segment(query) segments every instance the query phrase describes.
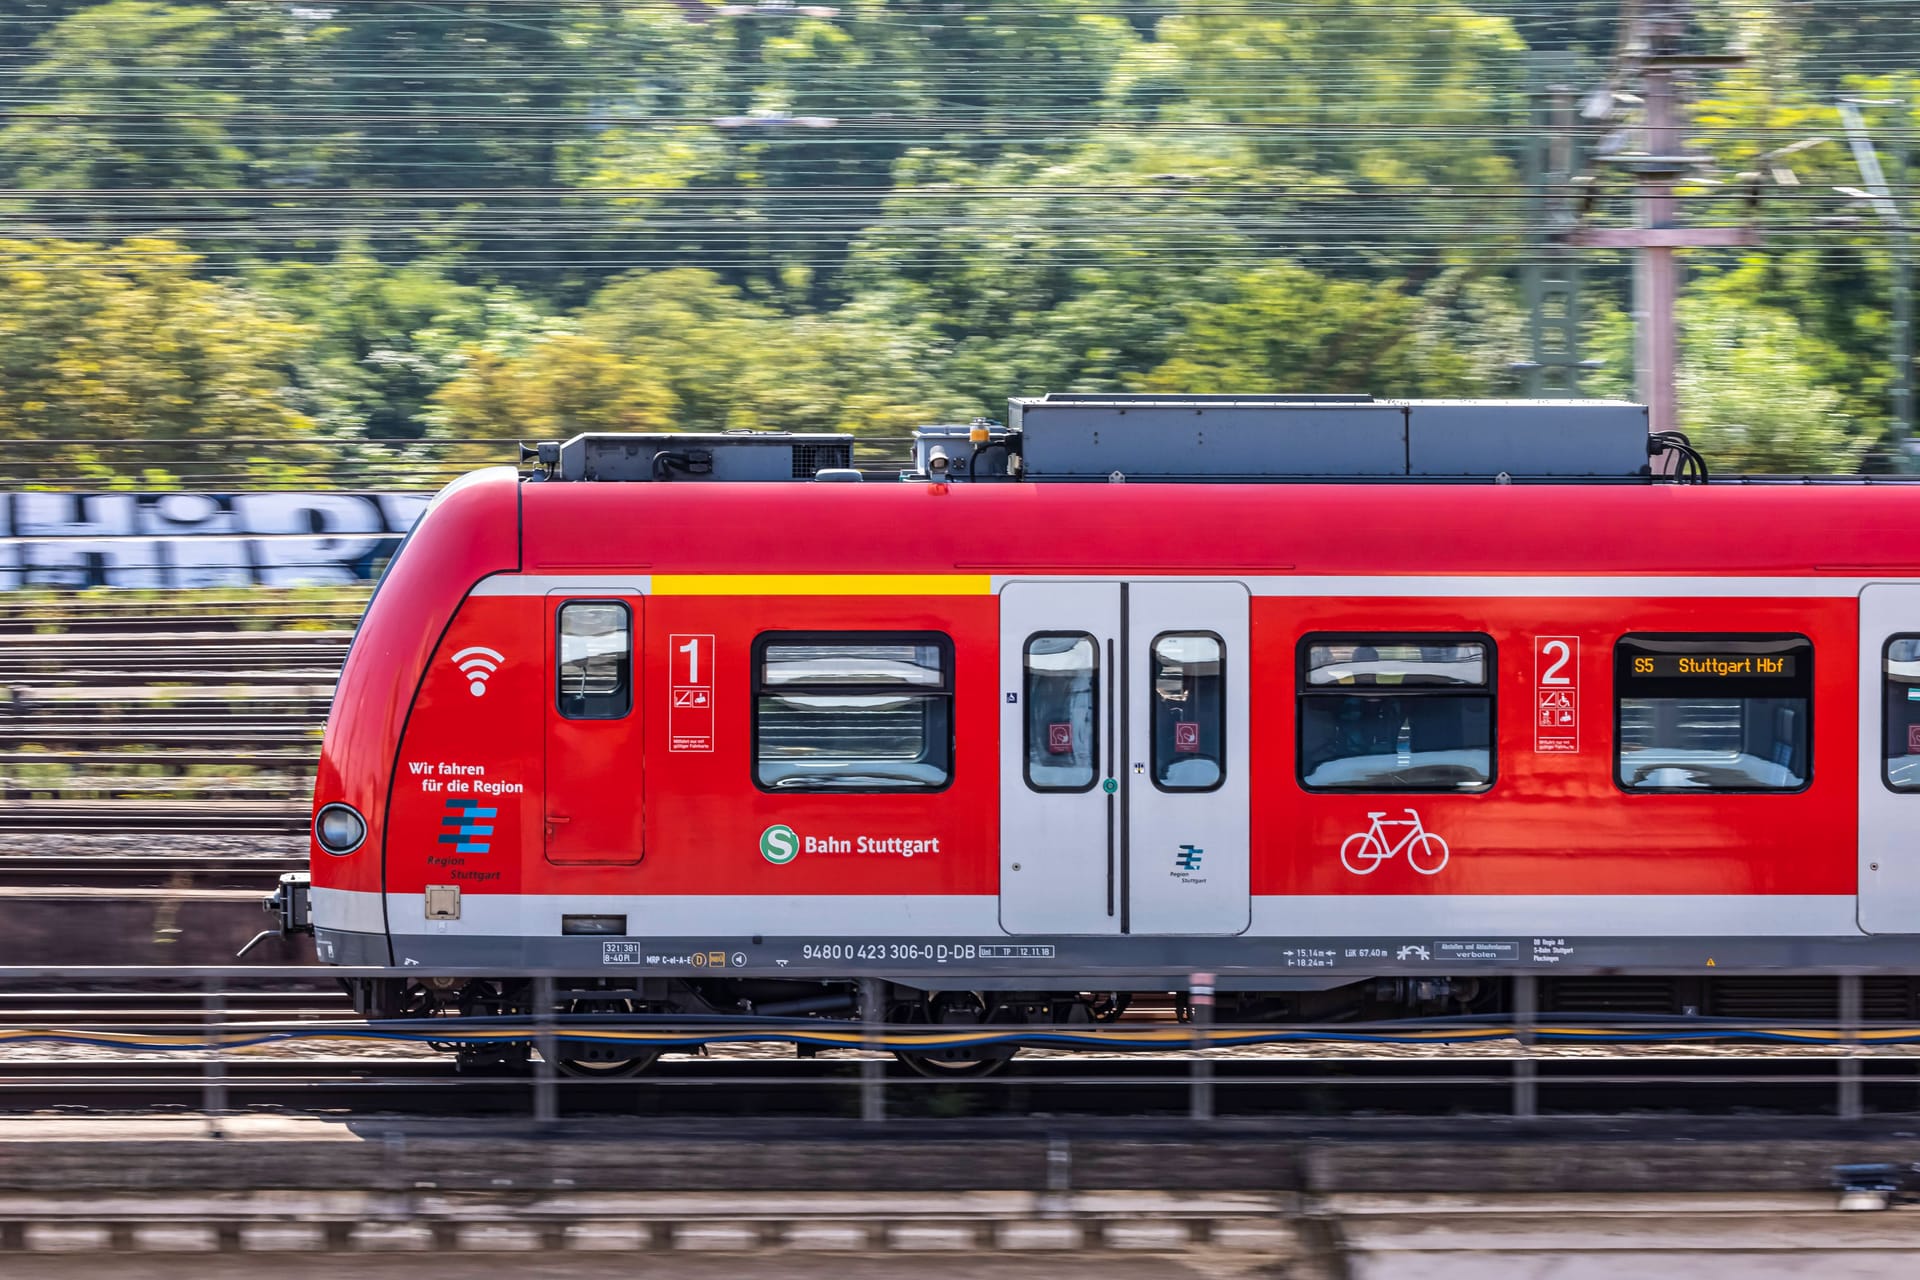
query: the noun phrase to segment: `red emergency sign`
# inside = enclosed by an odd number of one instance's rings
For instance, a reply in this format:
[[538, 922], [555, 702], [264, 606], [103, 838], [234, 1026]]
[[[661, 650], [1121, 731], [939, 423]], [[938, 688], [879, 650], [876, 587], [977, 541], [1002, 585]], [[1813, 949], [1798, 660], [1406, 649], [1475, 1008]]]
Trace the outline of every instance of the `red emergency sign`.
[[1048, 728], [1048, 753], [1053, 754], [1070, 754], [1073, 749], [1072, 727], [1070, 723], [1049, 723]]
[[1182, 721], [1175, 724], [1174, 745], [1176, 752], [1198, 752], [1200, 748], [1200, 727], [1198, 722]]

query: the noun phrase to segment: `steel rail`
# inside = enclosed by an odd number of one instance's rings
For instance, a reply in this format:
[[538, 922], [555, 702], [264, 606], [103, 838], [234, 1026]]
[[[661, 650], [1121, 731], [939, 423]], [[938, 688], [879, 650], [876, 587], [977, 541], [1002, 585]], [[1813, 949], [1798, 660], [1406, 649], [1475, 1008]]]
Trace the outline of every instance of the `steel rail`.
[[[1850, 1084], [1861, 1097], [1857, 1116], [1912, 1115], [1920, 1105], [1920, 1071], [1913, 1060], [1867, 1061], [1867, 1073], [1848, 1077], [1837, 1060], [1518, 1059], [1244, 1058], [1219, 1050], [1204, 1056], [1019, 1059], [1001, 1076], [929, 1080], [867, 1053], [810, 1059], [670, 1059], [633, 1078], [582, 1078], [559, 1074], [543, 1056], [514, 1068], [459, 1073], [448, 1059], [345, 1058], [260, 1059], [234, 1052], [171, 1060], [0, 1059], [0, 1100], [13, 1109], [60, 1107], [127, 1112], [196, 1104], [213, 1120], [242, 1108], [477, 1114], [529, 1109], [544, 1092], [548, 1123], [565, 1114], [639, 1113], [685, 1115], [847, 1114], [857, 1093], [881, 1096], [887, 1106], [865, 1114], [872, 1120], [946, 1114], [1179, 1115], [1210, 1120], [1300, 1114], [1323, 1120], [1434, 1116], [1509, 1117], [1524, 1078], [1534, 1098], [1531, 1116], [1738, 1115], [1832, 1115], [1843, 1110], [1835, 1097]], [[1205, 1117], [1193, 1117], [1194, 1066], [1203, 1059], [1209, 1068], [1209, 1108]]]
[[[53, 1070], [91, 1082], [74, 1091], [41, 1074], [0, 1071], [0, 1095], [19, 1105], [71, 1105], [76, 1096], [129, 1105], [193, 1096], [214, 1121], [240, 1098], [264, 1105], [319, 1105], [322, 1098], [390, 1107], [398, 1079], [444, 1079], [411, 1062], [394, 1075], [393, 1052], [465, 1044], [474, 1063], [505, 1062], [538, 1123], [551, 1123], [586, 1096], [652, 1112], [684, 1109], [677, 1082], [698, 1080], [710, 1105], [730, 1114], [846, 1106], [857, 1089], [860, 1114], [871, 1121], [941, 1104], [933, 1094], [900, 1088], [874, 1050], [980, 1060], [1024, 1046], [1043, 1052], [1001, 1080], [947, 1084], [1014, 1110], [1068, 1111], [1098, 1103], [1126, 1114], [1185, 1108], [1190, 1119], [1279, 1110], [1506, 1114], [1529, 1120], [1551, 1110], [1620, 1115], [1653, 1107], [1719, 1110], [1749, 1106], [1861, 1118], [1871, 1110], [1906, 1114], [1920, 1104], [1920, 1018], [1868, 1023], [1861, 1016], [1862, 973], [1835, 972], [1838, 1019], [1745, 1019], [1681, 1017], [1577, 1017], [1537, 1014], [1537, 978], [1515, 978], [1511, 1013], [1494, 1017], [1422, 1018], [1380, 1023], [1289, 1024], [1213, 1022], [1199, 997], [1215, 976], [1165, 972], [1166, 988], [1187, 991], [1193, 1022], [1168, 1024], [1165, 1010], [1116, 1024], [1045, 1026], [936, 1026], [811, 1018], [693, 1018], [682, 1015], [580, 1015], [557, 1012], [564, 991], [557, 973], [532, 974], [532, 1014], [512, 1017], [392, 1019], [253, 1017], [248, 989], [326, 977], [454, 978], [481, 972], [303, 966], [0, 968], [0, 992], [45, 1001], [53, 988], [90, 988], [89, 1015], [53, 1026], [0, 1018], [0, 1062], [41, 1060], [47, 1044], [76, 1062]], [[852, 1055], [858, 1067], [805, 1068], [828, 1082], [825, 1092], [785, 1094], [756, 1067], [730, 1055], [625, 1084], [624, 1093], [586, 1092], [558, 1075], [557, 1063], [576, 1053], [645, 1061], [664, 1051], [698, 1054], [745, 1041], [744, 1052]], [[286, 1068], [256, 1065], [344, 1040], [370, 1048], [356, 1083], [288, 1085]], [[115, 1014], [102, 996], [124, 992], [133, 1004], [154, 982], [198, 987], [197, 1009], [182, 991], [169, 1015], [144, 1022]], [[145, 1085], [101, 1081], [100, 1056], [117, 1054], [180, 1063], [179, 1068], [140, 1067]], [[467, 1106], [459, 1089], [420, 1092], [436, 1106]], [[1089, 1072], [1087, 1061], [1136, 1061], [1116, 1083], [1111, 1064]], [[1726, 1048], [1749, 1042], [1786, 1046], [1777, 1050]], [[751, 1082], [732, 1091], [710, 1087], [729, 1080]], [[1649, 1057], [1692, 1051], [1686, 1061]]]
[[[23, 617], [9, 616], [15, 632], [0, 640], [0, 833], [12, 836], [98, 834], [273, 836], [304, 834], [311, 816], [308, 790], [337, 673], [352, 636], [339, 609], [274, 608], [274, 630], [261, 630], [244, 608], [188, 597], [186, 616], [136, 618], [154, 606], [43, 605], [30, 597]], [[239, 865], [138, 854], [128, 858], [54, 856], [25, 859], [0, 854], [0, 871], [14, 887], [86, 886], [257, 886], [298, 865], [286, 857]], [[191, 626], [229, 627], [195, 632]]]

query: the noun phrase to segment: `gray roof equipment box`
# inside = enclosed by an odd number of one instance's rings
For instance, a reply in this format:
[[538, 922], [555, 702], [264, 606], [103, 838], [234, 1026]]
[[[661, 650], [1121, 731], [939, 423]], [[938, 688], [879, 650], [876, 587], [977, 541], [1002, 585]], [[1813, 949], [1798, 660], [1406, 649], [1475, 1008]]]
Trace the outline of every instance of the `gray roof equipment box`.
[[1020, 434], [1025, 476], [1030, 479], [1179, 478], [1229, 479], [1426, 477], [1431, 478], [1637, 478], [1649, 475], [1647, 408], [1637, 404], [1600, 400], [1396, 401], [1360, 396], [1057, 394], [1010, 400], [1009, 428]]

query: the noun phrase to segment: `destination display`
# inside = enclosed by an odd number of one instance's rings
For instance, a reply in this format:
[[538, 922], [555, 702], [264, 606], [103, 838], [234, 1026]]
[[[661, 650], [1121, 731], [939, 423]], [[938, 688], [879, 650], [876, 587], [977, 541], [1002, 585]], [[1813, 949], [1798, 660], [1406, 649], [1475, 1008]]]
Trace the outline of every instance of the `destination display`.
[[1790, 678], [1796, 674], [1796, 659], [1789, 655], [1743, 654], [1698, 654], [1662, 655], [1637, 655], [1632, 658], [1631, 674], [1639, 677], [1662, 678]]

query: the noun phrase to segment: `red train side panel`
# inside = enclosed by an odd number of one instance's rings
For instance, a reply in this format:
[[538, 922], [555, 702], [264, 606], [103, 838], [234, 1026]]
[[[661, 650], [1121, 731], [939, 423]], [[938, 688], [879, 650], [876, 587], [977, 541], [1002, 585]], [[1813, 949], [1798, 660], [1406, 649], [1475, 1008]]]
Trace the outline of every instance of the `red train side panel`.
[[[1909, 953], [1909, 941], [1859, 930], [1862, 788], [1880, 725], [1868, 722], [1859, 593], [1866, 583], [1917, 576], [1900, 556], [1920, 495], [1891, 487], [938, 486], [520, 485], [497, 475], [445, 494], [383, 586], [343, 677], [317, 794], [375, 815], [369, 853], [315, 857], [315, 917], [325, 959], [384, 959], [390, 928], [396, 962], [578, 965], [589, 971], [684, 972], [693, 966], [780, 977], [870, 971], [931, 981], [1062, 984], [1186, 966], [1261, 976], [1534, 966], [1647, 967], [1830, 962]], [[1210, 853], [1215, 868], [1243, 859], [1249, 886], [1245, 931], [1222, 938], [1011, 932], [1003, 925], [1003, 797], [1018, 783], [1001, 715], [1020, 693], [1004, 686], [1001, 585], [1039, 579], [1081, 582], [1236, 581], [1251, 593], [1248, 652], [1228, 654], [1231, 697], [1244, 700], [1249, 733], [1249, 845]], [[768, 634], [938, 633], [951, 641], [952, 784], [929, 794], [788, 793], [755, 785], [754, 642]], [[1813, 648], [1812, 778], [1781, 794], [1631, 794], [1615, 785], [1615, 645], [1628, 632], [1804, 636]], [[1299, 645], [1315, 634], [1476, 634], [1492, 640], [1497, 777], [1484, 792], [1400, 794], [1312, 792], [1299, 783]], [[631, 615], [633, 710], [617, 719], [568, 721], [555, 713], [557, 613], [565, 601], [613, 601]], [[1358, 876], [1339, 851], [1378, 814], [1410, 812], [1451, 851], [1438, 871], [1400, 855]], [[1569, 641], [1567, 697], [1578, 744], [1540, 750], [1541, 640]], [[1130, 894], [1173, 893], [1204, 875], [1171, 860], [1199, 856], [1145, 840], [1124, 852]], [[886, 853], [777, 857], [766, 843], [778, 828], [799, 839], [870, 840]], [[501, 655], [482, 681], [471, 678], [458, 655], [479, 650]], [[710, 664], [702, 682], [674, 664], [690, 644]], [[676, 719], [677, 698], [699, 694], [706, 719]]]

